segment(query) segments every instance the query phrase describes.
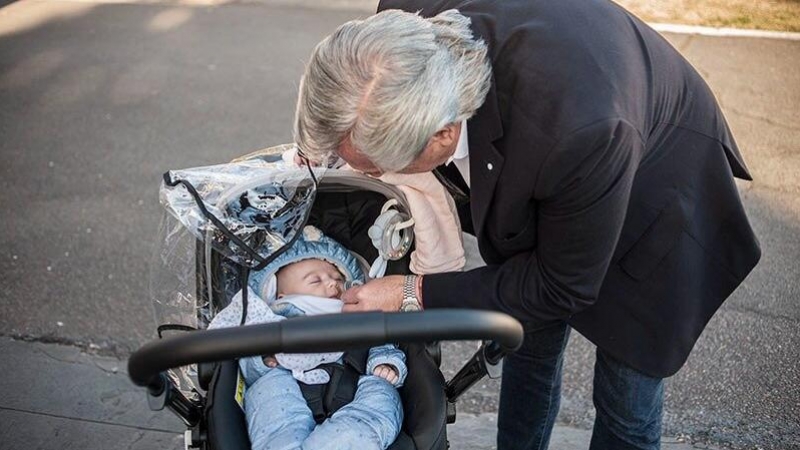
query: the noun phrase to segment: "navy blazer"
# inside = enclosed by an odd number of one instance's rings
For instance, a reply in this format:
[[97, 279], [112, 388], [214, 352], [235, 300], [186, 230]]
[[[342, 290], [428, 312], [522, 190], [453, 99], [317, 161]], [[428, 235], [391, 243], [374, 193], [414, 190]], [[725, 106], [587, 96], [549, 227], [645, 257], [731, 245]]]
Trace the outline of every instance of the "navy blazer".
[[465, 1], [383, 0], [378, 10], [396, 8], [431, 16], [453, 7], [471, 19], [474, 33], [487, 43], [493, 71], [493, 84], [482, 108], [468, 121], [471, 187], [468, 210], [486, 266], [466, 272], [426, 275], [422, 286], [425, 308], [458, 307], [499, 310], [518, 318], [531, 329], [563, 319], [603, 350], [645, 374], [664, 378], [681, 368], [708, 320], [757, 263], [761, 252], [738, 195], [734, 177], [751, 178], [712, 92], [691, 65], [659, 34], [619, 6], [607, 0], [504, 1]]

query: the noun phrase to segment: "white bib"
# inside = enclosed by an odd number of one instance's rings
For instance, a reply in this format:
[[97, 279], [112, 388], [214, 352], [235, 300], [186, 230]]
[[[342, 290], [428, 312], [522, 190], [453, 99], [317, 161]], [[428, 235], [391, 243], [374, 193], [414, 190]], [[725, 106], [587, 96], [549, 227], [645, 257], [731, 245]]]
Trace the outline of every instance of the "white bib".
[[340, 313], [344, 303], [340, 300], [332, 298], [319, 297], [308, 295], [294, 294], [296, 295], [287, 295], [277, 299], [272, 304], [274, 308], [283, 304], [291, 304], [304, 311], [305, 315], [310, 316], [315, 315]]

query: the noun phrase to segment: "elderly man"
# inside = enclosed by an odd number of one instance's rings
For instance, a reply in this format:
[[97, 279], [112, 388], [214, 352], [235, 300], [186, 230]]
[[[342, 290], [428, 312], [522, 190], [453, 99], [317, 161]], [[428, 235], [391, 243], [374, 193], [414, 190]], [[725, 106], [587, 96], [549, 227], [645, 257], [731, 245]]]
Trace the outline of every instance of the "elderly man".
[[505, 361], [500, 400], [498, 449], [546, 449], [559, 405], [562, 357], [572, 327], [597, 345], [594, 385], [595, 423], [591, 449], [659, 449], [664, 379], [679, 370], [711, 316], [758, 262], [761, 253], [737, 192], [733, 177], [751, 178], [716, 101], [701, 77], [662, 37], [633, 16], [608, 0], [517, 1], [385, 0], [374, 17], [345, 24], [316, 47], [304, 76], [297, 108], [296, 139], [303, 152], [316, 161], [334, 153], [365, 174], [435, 171], [461, 204], [464, 230], [475, 234], [486, 266], [465, 272], [409, 277], [386, 277], [346, 292], [347, 310], [397, 310], [403, 305], [492, 309], [508, 313], [527, 325], [524, 346]]

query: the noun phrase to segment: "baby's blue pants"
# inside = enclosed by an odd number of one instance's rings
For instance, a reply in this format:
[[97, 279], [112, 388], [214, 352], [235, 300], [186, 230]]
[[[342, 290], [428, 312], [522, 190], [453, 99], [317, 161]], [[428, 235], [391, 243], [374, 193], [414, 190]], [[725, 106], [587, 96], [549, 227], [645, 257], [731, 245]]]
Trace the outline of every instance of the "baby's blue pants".
[[369, 375], [362, 376], [359, 380], [354, 400], [340, 409], [324, 422], [317, 426], [296, 381], [290, 371], [280, 368], [269, 369], [245, 391], [245, 409], [252, 450], [350, 450], [384, 450], [392, 444], [399, 432], [403, 419], [402, 403], [396, 388], [380, 377]]

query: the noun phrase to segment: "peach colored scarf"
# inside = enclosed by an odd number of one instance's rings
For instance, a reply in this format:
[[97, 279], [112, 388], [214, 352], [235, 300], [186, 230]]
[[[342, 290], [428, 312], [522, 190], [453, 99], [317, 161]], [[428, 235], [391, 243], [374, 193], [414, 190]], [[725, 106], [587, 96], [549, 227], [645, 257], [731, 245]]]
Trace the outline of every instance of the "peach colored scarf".
[[431, 172], [412, 174], [402, 174], [388, 173], [378, 178], [383, 182], [397, 186], [404, 193], [409, 204], [410, 212], [414, 220], [415, 248], [411, 255], [410, 268], [415, 274], [422, 274], [459, 271], [464, 267], [466, 261], [460, 224], [453, 199], [444, 187]]

